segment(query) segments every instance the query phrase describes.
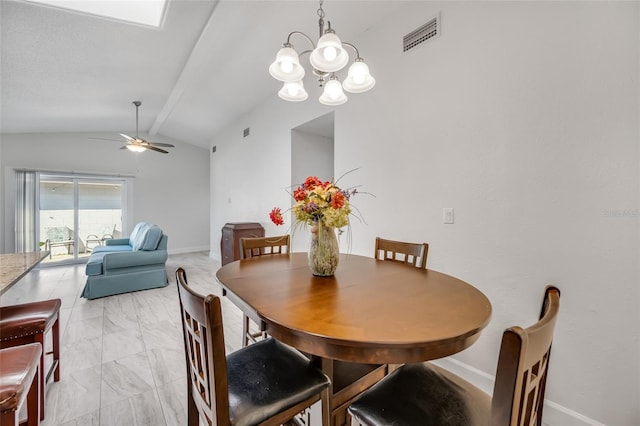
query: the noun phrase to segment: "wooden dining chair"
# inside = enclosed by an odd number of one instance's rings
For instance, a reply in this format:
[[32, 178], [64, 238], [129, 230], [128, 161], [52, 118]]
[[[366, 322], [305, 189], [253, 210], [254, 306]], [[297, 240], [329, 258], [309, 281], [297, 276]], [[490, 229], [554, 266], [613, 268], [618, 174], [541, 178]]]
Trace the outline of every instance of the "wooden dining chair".
[[527, 328], [512, 327], [504, 331], [499, 356], [493, 394], [493, 398], [458, 376], [431, 363], [407, 364], [399, 368], [368, 390], [347, 409], [349, 413], [357, 424], [369, 426], [396, 424], [400, 425], [499, 426], [541, 426], [543, 405], [552, 340], [559, 307], [560, 292], [556, 287], [550, 286], [546, 288], [539, 322]]
[[412, 243], [389, 240], [377, 237], [375, 243], [375, 252], [374, 259], [392, 261], [405, 264], [409, 264], [415, 267], [426, 268], [427, 258], [429, 245], [426, 243]]
[[288, 253], [290, 244], [290, 234], [285, 234], [287, 235], [264, 237], [257, 237], [253, 238], [245, 237], [240, 238], [240, 259], [247, 259], [258, 256], [284, 254]]
[[331, 386], [329, 379], [303, 355], [294, 349], [271, 338], [266, 339], [225, 356], [225, 347], [220, 299], [213, 295], [201, 296], [189, 287], [185, 270], [178, 267], [176, 273], [184, 340], [188, 382], [188, 426], [198, 426], [201, 418], [204, 424], [221, 426], [232, 425], [281, 425], [316, 402], [322, 401], [322, 426], [328, 426], [330, 421], [330, 407], [329, 394]]
[[26, 426], [36, 426], [40, 424], [40, 395], [43, 391], [40, 387], [40, 359], [42, 352], [42, 345], [38, 342], [0, 349], [0, 425], [7, 426], [15, 426], [26, 424], [20, 421], [20, 413], [25, 403], [27, 415]]
[[[290, 245], [290, 234], [266, 237], [240, 237], [240, 255], [241, 259], [250, 259], [254, 257], [263, 256], [279, 255], [288, 253]], [[264, 323], [258, 318], [251, 318], [243, 313], [242, 347], [248, 346], [249, 342], [254, 343], [260, 339], [266, 338], [266, 334], [264, 328]]]

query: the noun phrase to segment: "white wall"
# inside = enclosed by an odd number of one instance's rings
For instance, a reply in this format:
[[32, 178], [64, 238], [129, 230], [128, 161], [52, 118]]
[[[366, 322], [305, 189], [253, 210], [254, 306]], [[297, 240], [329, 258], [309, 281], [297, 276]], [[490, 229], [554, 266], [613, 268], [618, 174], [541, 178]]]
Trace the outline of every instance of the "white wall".
[[180, 253], [207, 249], [209, 245], [209, 153], [204, 149], [158, 136], [140, 135], [153, 141], [173, 143], [177, 147], [171, 148], [169, 154], [150, 152], [136, 153], [119, 149], [122, 143], [89, 139], [89, 136], [116, 139], [113, 134], [57, 133], [53, 134], [2, 134], [2, 156], [0, 164], [4, 178], [5, 197], [2, 201], [5, 220], [3, 230], [3, 250], [11, 251], [13, 247], [14, 233], [13, 215], [14, 195], [12, 172], [13, 168], [24, 168], [40, 170], [134, 176], [132, 193], [129, 197], [131, 217], [124, 232], [126, 236], [139, 220], [158, 224], [169, 237], [169, 253]]
[[[551, 425], [601, 424], [626, 426], [640, 424], [640, 261], [640, 156], [638, 144], [640, 137], [640, 3], [636, 2], [471, 2], [408, 2], [398, 14], [369, 29], [356, 43], [378, 82], [372, 92], [353, 96], [335, 111], [335, 174], [362, 167], [344, 178], [344, 186], [359, 184], [377, 197], [361, 196], [353, 199], [368, 223], [352, 225], [352, 253], [371, 256], [375, 236], [430, 243], [429, 267], [464, 279], [484, 292], [493, 303], [492, 321], [475, 345], [455, 358], [471, 380], [494, 374], [501, 334], [508, 325], [533, 323], [537, 317], [544, 286], [552, 282], [562, 289], [561, 311], [551, 363], [544, 422]], [[328, 111], [317, 103], [312, 82], [305, 83], [311, 98], [303, 104], [288, 104], [275, 97], [279, 85], [274, 80], [274, 97], [213, 138], [218, 150], [211, 161], [211, 251], [219, 257], [220, 228], [229, 220], [257, 220], [274, 233], [266, 215], [273, 206], [291, 205], [285, 189], [290, 173], [290, 129]], [[402, 36], [441, 12], [442, 36], [403, 55], [401, 48]], [[442, 224], [442, 207], [455, 207], [455, 225]], [[253, 138], [242, 140], [241, 131], [250, 123]]]

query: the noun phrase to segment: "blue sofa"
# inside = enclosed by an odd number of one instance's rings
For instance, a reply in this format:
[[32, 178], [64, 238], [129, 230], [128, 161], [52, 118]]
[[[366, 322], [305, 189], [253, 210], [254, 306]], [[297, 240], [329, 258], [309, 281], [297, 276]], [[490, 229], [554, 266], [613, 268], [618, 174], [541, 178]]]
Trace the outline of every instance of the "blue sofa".
[[141, 290], [168, 286], [168, 278], [165, 267], [167, 259], [167, 237], [157, 225], [140, 222], [134, 228], [129, 238], [109, 239], [105, 240], [106, 245], [95, 247], [87, 262], [86, 269], [87, 281], [81, 296], [90, 299]]

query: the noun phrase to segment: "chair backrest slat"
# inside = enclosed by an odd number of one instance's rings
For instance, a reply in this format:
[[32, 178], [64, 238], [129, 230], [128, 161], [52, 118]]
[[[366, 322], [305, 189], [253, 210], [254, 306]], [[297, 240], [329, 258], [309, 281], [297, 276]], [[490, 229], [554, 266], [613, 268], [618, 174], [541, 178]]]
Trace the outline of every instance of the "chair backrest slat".
[[264, 237], [258, 237], [252, 238], [244, 237], [240, 238], [240, 259], [247, 259], [258, 256], [277, 254], [285, 254], [289, 252], [290, 240], [290, 234], [285, 234], [287, 235]]
[[226, 359], [221, 307], [219, 298], [213, 295], [203, 296], [192, 290], [188, 285], [186, 274], [184, 268], [177, 268], [176, 273], [177, 286], [178, 285], [187, 369], [187, 376], [189, 381], [188, 392], [188, 402], [194, 402], [201, 417], [208, 420], [209, 424], [220, 425], [226, 425], [230, 424]]
[[410, 265], [421, 268], [426, 268], [428, 249], [428, 243], [412, 243], [389, 240], [377, 237], [375, 244], [375, 253], [374, 257], [379, 260], [384, 260], [397, 262]]
[[542, 412], [550, 354], [556, 320], [559, 310], [559, 304], [560, 292], [556, 287], [550, 286], [546, 290], [540, 320], [533, 325], [525, 329], [518, 327], [512, 327], [504, 331], [499, 357], [491, 409], [491, 425], [498, 426], [542, 426]]

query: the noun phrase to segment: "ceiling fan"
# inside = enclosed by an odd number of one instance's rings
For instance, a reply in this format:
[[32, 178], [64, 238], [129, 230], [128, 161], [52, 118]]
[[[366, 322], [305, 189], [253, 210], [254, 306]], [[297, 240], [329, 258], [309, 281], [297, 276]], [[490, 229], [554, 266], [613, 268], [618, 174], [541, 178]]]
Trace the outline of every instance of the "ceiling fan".
[[[175, 146], [167, 143], [150, 142], [143, 139], [138, 136], [138, 110], [141, 104], [141, 101], [132, 101], [136, 108], [136, 136], [134, 137], [121, 133], [120, 135], [125, 139], [127, 143], [119, 149], [128, 149], [134, 152], [142, 152], [146, 150], [150, 150], [166, 154], [169, 152], [159, 147], [171, 148]], [[117, 141], [114, 139], [92, 138], [90, 139], [109, 140]]]

